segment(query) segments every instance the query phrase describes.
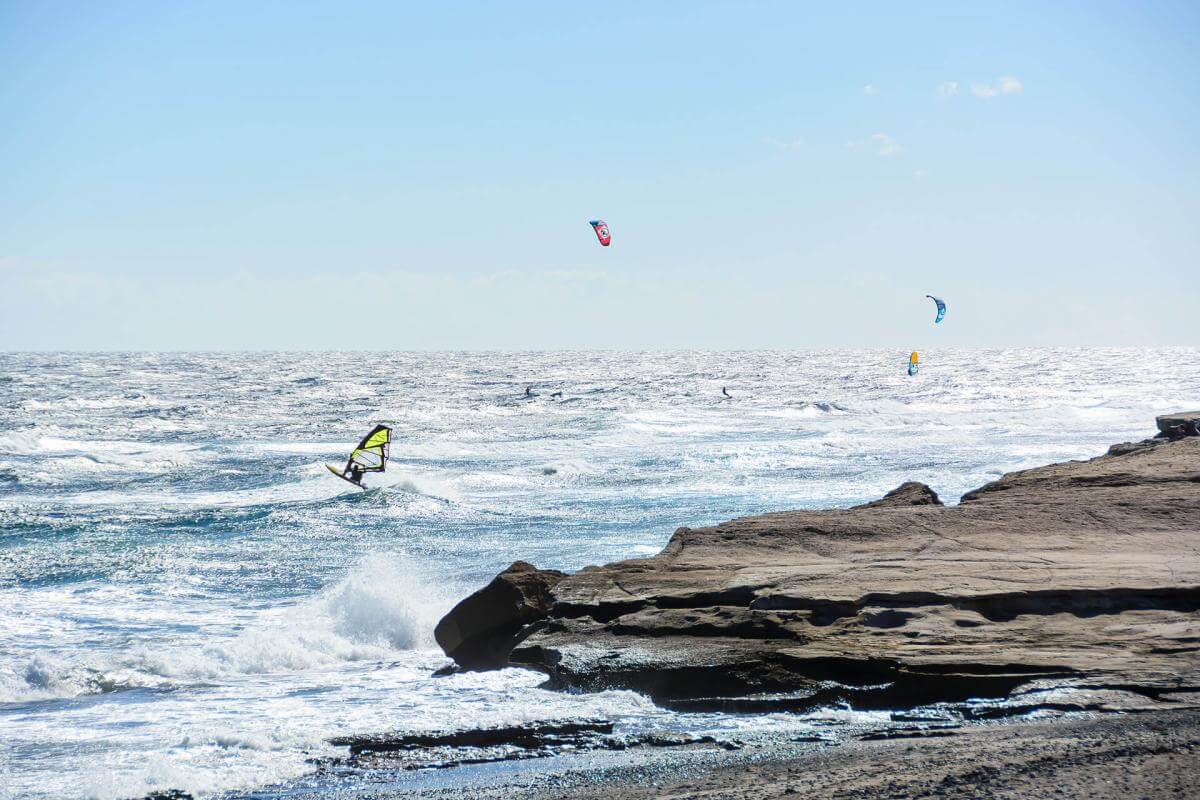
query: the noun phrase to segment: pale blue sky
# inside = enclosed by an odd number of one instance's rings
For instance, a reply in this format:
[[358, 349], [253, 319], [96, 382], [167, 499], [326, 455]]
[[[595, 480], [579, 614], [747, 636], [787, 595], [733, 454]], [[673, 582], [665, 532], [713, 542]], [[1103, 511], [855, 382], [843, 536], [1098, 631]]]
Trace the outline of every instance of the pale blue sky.
[[[931, 346], [935, 345], [1200, 344], [1200, 3], [867, 4], [717, 3], [395, 3], [91, 3], [0, 0], [0, 349], [196, 349]], [[600, 249], [586, 222], [600, 215], [610, 222], [615, 244]], [[948, 320], [934, 332], [927, 291], [949, 301]]]

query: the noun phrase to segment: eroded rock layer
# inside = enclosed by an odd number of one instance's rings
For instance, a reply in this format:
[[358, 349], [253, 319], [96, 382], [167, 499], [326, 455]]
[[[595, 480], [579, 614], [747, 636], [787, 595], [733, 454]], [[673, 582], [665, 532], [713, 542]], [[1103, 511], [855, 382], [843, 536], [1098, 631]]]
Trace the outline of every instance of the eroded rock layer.
[[1200, 689], [1200, 438], [1184, 436], [1115, 447], [1106, 456], [1012, 473], [967, 494], [957, 506], [942, 506], [932, 489], [907, 483], [881, 501], [845, 510], [787, 512], [742, 518], [709, 528], [680, 528], [658, 556], [587, 568], [554, 584], [544, 619], [525, 619], [508, 662], [545, 671], [557, 686], [585, 688], [629, 687], [681, 706], [703, 706], [707, 699], [753, 696], [792, 707], [845, 700], [860, 706], [895, 706], [1005, 694], [1031, 683], [1121, 688], [1166, 701]]

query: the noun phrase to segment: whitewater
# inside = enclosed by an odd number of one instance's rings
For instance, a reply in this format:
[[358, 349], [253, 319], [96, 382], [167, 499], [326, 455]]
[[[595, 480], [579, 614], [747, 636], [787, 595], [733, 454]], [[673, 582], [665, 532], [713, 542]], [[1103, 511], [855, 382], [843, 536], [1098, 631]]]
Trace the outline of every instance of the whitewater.
[[[874, 499], [907, 479], [927, 482], [948, 502], [1009, 470], [1102, 454], [1111, 443], [1150, 436], [1154, 415], [1200, 406], [1200, 349], [923, 350], [921, 371], [907, 376], [908, 350], [712, 352], [89, 354], [0, 354], [0, 798], [126, 798], [174, 788], [202, 795], [261, 789], [283, 794], [313, 770], [312, 760], [343, 752], [327, 743], [334, 736], [392, 730], [419, 731], [551, 719], [606, 718], [623, 730], [739, 731], [791, 729], [852, 714], [844, 709], [756, 717], [670, 713], [632, 692], [558, 693], [541, 689], [539, 675], [515, 670], [433, 677], [448, 662], [432, 640], [432, 627], [448, 608], [516, 559], [563, 570], [657, 553], [676, 528], [782, 509], [842, 507]], [[378, 421], [394, 427], [393, 462], [361, 492], [325, 471]]]

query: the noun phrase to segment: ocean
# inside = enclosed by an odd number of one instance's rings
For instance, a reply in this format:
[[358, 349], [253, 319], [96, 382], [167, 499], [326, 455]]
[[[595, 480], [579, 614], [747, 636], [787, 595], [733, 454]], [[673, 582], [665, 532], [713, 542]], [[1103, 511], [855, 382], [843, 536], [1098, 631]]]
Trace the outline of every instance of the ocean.
[[[846, 506], [874, 499], [907, 479], [927, 482], [948, 502], [1009, 470], [1102, 454], [1111, 443], [1151, 436], [1154, 415], [1200, 406], [1200, 349], [1111, 349], [930, 350], [916, 376], [906, 375], [908, 351], [618, 352], [488, 353], [0, 354], [0, 798], [125, 798], [173, 788], [196, 793], [322, 791], [312, 761], [340, 754], [329, 737], [391, 730], [418, 731], [553, 719], [603, 718], [625, 732], [664, 730], [744, 736], [871, 721], [850, 709], [754, 716], [673, 713], [627, 690], [575, 695], [541, 690], [539, 675], [517, 670], [432, 677], [447, 662], [432, 640], [432, 626], [450, 606], [516, 559], [565, 570], [657, 553], [675, 530], [765, 511]], [[350, 447], [378, 421], [394, 426], [393, 462], [362, 492], [327, 473], [324, 463], [343, 464]]]

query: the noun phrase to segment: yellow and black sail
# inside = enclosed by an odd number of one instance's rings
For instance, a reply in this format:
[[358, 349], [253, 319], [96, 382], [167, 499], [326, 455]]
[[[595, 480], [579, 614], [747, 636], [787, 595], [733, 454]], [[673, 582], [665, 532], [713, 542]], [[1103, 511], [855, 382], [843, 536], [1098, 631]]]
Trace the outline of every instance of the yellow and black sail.
[[380, 424], [370, 431], [352, 452], [346, 465], [345, 472], [350, 472], [355, 464], [362, 472], [384, 472], [387, 460], [390, 456], [390, 448], [392, 429], [385, 425]]

